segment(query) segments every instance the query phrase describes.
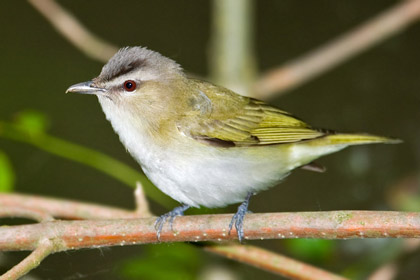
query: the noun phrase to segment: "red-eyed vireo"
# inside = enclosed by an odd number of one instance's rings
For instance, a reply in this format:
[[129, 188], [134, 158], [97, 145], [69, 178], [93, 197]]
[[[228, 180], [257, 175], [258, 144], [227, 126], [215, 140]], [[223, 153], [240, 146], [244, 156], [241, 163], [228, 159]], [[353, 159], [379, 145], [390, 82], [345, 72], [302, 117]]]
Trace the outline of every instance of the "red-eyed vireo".
[[365, 134], [345, 134], [313, 128], [301, 120], [286, 112], [255, 99], [239, 95], [227, 89], [204, 81], [188, 78], [176, 62], [156, 52], [140, 47], [126, 47], [117, 52], [103, 68], [99, 76], [88, 82], [75, 84], [66, 91], [96, 95], [106, 116], [128, 151], [138, 162], [149, 179], [162, 191], [183, 205], [158, 218], [156, 224], [158, 239], [164, 223], [168, 218], [172, 226], [173, 219], [190, 207], [219, 207], [241, 202], [229, 228], [234, 224], [240, 240], [244, 237], [243, 228], [243, 219], [247, 211], [249, 199], [251, 195], [276, 185], [295, 168], [306, 166], [319, 157], [338, 151], [350, 145], [377, 143], [397, 143], [399, 140]]

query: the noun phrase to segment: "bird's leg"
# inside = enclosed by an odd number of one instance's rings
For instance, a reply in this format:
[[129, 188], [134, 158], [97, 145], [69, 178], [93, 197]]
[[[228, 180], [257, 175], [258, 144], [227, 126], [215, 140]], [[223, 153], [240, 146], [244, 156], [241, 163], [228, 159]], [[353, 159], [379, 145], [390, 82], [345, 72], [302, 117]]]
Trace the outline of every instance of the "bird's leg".
[[242, 243], [244, 237], [243, 226], [243, 221], [245, 216], [248, 212], [248, 208], [249, 202], [250, 199], [253, 194], [252, 192], [249, 192], [245, 200], [238, 208], [237, 212], [233, 217], [229, 225], [229, 236], [232, 229], [234, 223], [236, 229], [239, 241]]
[[191, 207], [187, 205], [183, 205], [173, 209], [173, 210], [157, 218], [154, 225], [155, 228], [157, 233], [157, 238], [160, 242], [160, 234], [164, 225], [166, 222], [169, 217], [169, 222], [172, 232], [173, 230], [173, 223], [176, 217], [179, 216], [183, 216], [185, 211], [189, 208]]

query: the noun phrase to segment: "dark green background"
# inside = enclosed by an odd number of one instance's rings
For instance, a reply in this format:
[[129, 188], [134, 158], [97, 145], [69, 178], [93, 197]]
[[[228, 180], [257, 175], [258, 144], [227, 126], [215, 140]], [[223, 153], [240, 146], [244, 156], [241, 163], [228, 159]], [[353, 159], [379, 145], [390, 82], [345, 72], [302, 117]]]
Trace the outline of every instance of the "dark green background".
[[[250, 208], [255, 212], [338, 210], [354, 209], [373, 210], [390, 210], [387, 192], [397, 183], [408, 176], [419, 174], [420, 144], [420, 24], [415, 24], [390, 39], [322, 76], [271, 102], [316, 126], [349, 132], [366, 132], [401, 138], [405, 143], [398, 145], [376, 145], [351, 148], [320, 160], [328, 169], [328, 173], [320, 174], [297, 170], [278, 187], [260, 194], [252, 200]], [[32, 109], [45, 113], [51, 121], [51, 134], [101, 151], [138, 168], [121, 144], [106, 120], [95, 97], [63, 94], [69, 85], [91, 79], [99, 74], [102, 64], [87, 58], [56, 32], [46, 20], [25, 1], [0, 1], [0, 120], [10, 120], [21, 110]], [[146, 46], [178, 61], [187, 71], [204, 76], [208, 73], [207, 58], [211, 24], [211, 1], [134, 1], [74, 0], [59, 2], [79, 18], [82, 23], [99, 36], [119, 46], [136, 45]], [[257, 1], [255, 8], [255, 43], [258, 68], [263, 71], [297, 57], [349, 30], [399, 1], [267, 1]], [[29, 146], [0, 138], [0, 149], [9, 156], [17, 176], [16, 191], [87, 201], [130, 208], [134, 206], [132, 190], [92, 169], [51, 155]], [[77, 279], [78, 272], [88, 279], [117, 279], [113, 261], [121, 261], [124, 257], [141, 255], [144, 251], [141, 246], [63, 253], [48, 257], [32, 274], [43, 279]], [[321, 262], [320, 266], [339, 273], [387, 244], [382, 241], [353, 240], [336, 242], [335, 257]], [[204, 268], [214, 264], [230, 267], [242, 279], [253, 279], [259, 275], [268, 280], [272, 275], [254, 269], [197, 251], [205, 261]], [[419, 263], [420, 255], [419, 251], [404, 260], [399, 277], [404, 280], [420, 273], [420, 269], [411, 264]], [[285, 248], [285, 241], [254, 241], [249, 243], [290, 254]], [[154, 213], [162, 213], [167, 210], [152, 203]], [[18, 253], [6, 255], [18, 259]], [[234, 205], [225, 212], [236, 211]]]

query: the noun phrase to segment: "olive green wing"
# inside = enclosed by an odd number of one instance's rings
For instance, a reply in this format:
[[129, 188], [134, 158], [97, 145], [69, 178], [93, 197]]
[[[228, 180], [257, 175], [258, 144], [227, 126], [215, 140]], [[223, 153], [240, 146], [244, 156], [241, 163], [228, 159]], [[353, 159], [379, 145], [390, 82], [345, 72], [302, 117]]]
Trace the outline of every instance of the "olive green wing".
[[[294, 117], [288, 113], [279, 109], [268, 105], [261, 101], [245, 97], [239, 96], [226, 90], [223, 94], [212, 94], [212, 91], [206, 93], [212, 102], [212, 111], [205, 116], [197, 116], [186, 125], [187, 133], [192, 137], [200, 141], [215, 145], [228, 147], [231, 146], [244, 146], [267, 145], [298, 142], [323, 136], [325, 133], [312, 128], [302, 121]], [[233, 102], [236, 106], [230, 106]]]

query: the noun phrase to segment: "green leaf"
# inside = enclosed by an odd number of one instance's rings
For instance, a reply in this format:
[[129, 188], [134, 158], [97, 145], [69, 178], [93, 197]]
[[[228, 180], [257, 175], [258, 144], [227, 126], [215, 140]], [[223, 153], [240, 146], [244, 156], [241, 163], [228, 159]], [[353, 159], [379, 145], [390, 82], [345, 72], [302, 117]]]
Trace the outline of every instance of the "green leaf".
[[190, 280], [197, 279], [197, 274], [201, 264], [197, 249], [186, 244], [179, 243], [177, 244], [158, 244], [146, 246], [146, 251], [143, 256], [134, 258], [124, 262], [121, 266], [120, 273], [124, 279], [134, 279], [157, 280], [169, 279], [174, 280]]
[[335, 242], [331, 240], [313, 239], [290, 239], [286, 241], [286, 246], [292, 254], [296, 257], [304, 259], [313, 261], [322, 262], [327, 261], [333, 255], [335, 248]]
[[15, 122], [19, 127], [21, 129], [25, 131], [31, 135], [36, 135], [41, 133], [45, 133], [49, 127], [49, 121], [46, 115], [38, 111], [32, 110], [28, 110], [18, 113], [18, 114], [15, 120]]
[[13, 190], [14, 183], [15, 179], [15, 177], [12, 166], [6, 154], [0, 151], [0, 192], [9, 192]]

